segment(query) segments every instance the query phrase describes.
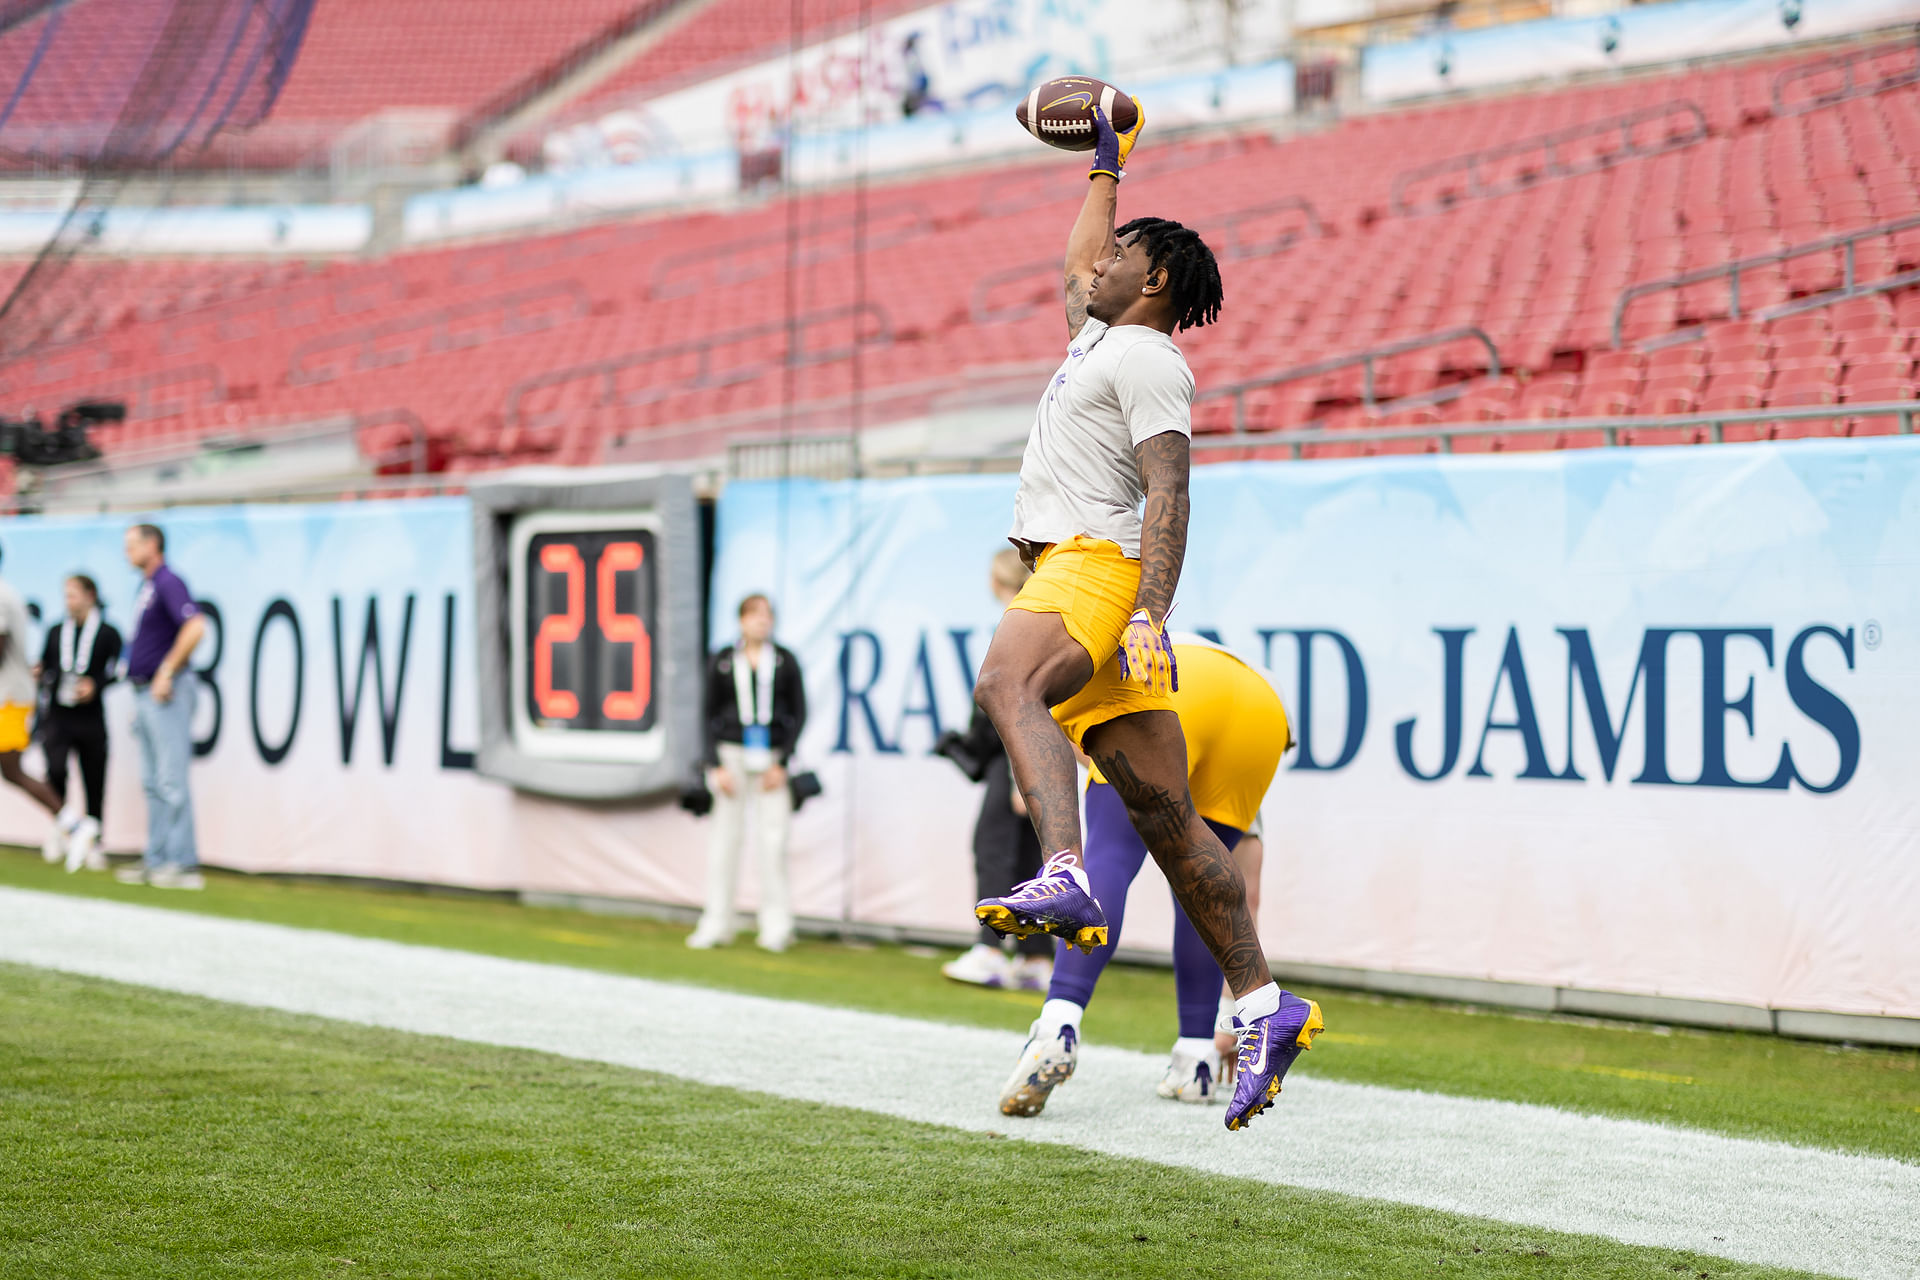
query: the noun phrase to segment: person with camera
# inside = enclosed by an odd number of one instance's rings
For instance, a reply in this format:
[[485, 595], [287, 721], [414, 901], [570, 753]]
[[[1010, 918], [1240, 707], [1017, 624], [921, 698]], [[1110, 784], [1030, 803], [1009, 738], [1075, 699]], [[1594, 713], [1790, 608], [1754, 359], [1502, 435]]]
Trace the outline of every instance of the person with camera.
[[69, 757], [78, 761], [85, 801], [84, 810], [67, 803], [56, 819], [55, 836], [47, 846], [50, 861], [64, 852], [66, 871], [106, 869], [98, 848], [101, 836], [108, 755], [108, 731], [101, 698], [105, 687], [114, 680], [122, 649], [121, 634], [101, 616], [97, 584], [85, 574], [73, 574], [65, 583], [66, 618], [48, 630], [35, 675], [45, 693], [46, 718], [41, 733], [47, 783], [63, 801], [67, 795]]
[[[988, 716], [976, 708], [966, 732], [947, 731], [936, 745], [936, 752], [953, 761], [971, 781], [986, 785], [972, 838], [978, 899], [1005, 894], [1017, 884], [1037, 876], [1042, 864], [1041, 849], [1020, 794], [1015, 787], [1004, 747]], [[1050, 938], [1039, 934], [1017, 941], [1011, 959], [999, 934], [982, 924], [976, 944], [941, 968], [944, 975], [956, 981], [991, 987], [1044, 991], [1051, 980], [1053, 947]], [[1030, 574], [1016, 551], [1009, 546], [994, 555], [991, 565], [989, 587], [1004, 610]]]
[[705, 908], [687, 945], [702, 950], [727, 944], [735, 933], [733, 902], [741, 844], [750, 827], [754, 833], [759, 862], [759, 946], [772, 952], [785, 951], [795, 931], [787, 880], [787, 840], [794, 799], [787, 768], [807, 718], [804, 682], [797, 656], [772, 640], [774, 613], [769, 598], [756, 592], [739, 604], [740, 641], [715, 652], [708, 665], [704, 687], [705, 781], [712, 798]]

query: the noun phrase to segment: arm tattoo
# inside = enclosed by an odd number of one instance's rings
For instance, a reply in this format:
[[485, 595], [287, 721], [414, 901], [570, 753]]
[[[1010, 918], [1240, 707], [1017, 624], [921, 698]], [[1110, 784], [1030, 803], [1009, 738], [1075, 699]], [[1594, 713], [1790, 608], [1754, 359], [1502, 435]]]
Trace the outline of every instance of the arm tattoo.
[[1146, 497], [1141, 546], [1141, 576], [1135, 608], [1146, 609], [1156, 621], [1164, 623], [1173, 602], [1183, 564], [1187, 540], [1190, 509], [1188, 483], [1190, 468], [1190, 440], [1175, 430], [1153, 436], [1136, 448], [1136, 456]]
[[1064, 289], [1066, 314], [1070, 338], [1076, 337], [1088, 318], [1087, 282], [1080, 273], [1070, 272], [1065, 275]]

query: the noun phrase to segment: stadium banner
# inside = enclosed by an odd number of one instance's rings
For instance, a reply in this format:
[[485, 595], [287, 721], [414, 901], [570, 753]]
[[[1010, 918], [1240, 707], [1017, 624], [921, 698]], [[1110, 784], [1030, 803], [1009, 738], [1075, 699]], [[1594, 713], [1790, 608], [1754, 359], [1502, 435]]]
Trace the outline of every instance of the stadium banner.
[[[1217, 636], [1271, 676], [1290, 707], [1299, 739], [1268, 798], [1262, 930], [1271, 952], [1294, 962], [1833, 1012], [1920, 1016], [1920, 697], [1920, 456], [1911, 440], [1847, 440], [1507, 456], [1220, 464], [1195, 470], [1192, 530], [1177, 623]], [[952, 927], [973, 899], [967, 840], [979, 795], [931, 745], [970, 714], [970, 687], [997, 619], [986, 570], [1008, 527], [1013, 477], [961, 476], [882, 481], [734, 483], [720, 503], [710, 629], [730, 636], [734, 601], [766, 589], [806, 670], [812, 711], [799, 756], [828, 786], [795, 829], [801, 910], [831, 913], [834, 893], [860, 919]], [[1164, 948], [1170, 919], [1164, 886], [1150, 870], [1131, 895], [1125, 942]]]
[[[1589, 17], [1540, 19], [1473, 30], [1436, 32], [1402, 42], [1368, 46], [1362, 56], [1361, 95], [1365, 101], [1381, 103], [1528, 81], [1800, 44], [1915, 22], [1913, 0], [1671, 0]], [[1307, 26], [1310, 16], [1303, 6], [1300, 23]]]
[[[1262, 930], [1276, 956], [1303, 963], [1847, 1013], [1920, 1016], [1920, 737], [1920, 452], [1910, 440], [1844, 440], [1509, 456], [1222, 464], [1199, 468], [1179, 625], [1216, 635], [1270, 675], [1290, 706], [1299, 739], [1270, 794]], [[471, 513], [464, 498], [175, 511], [164, 514], [171, 561], [211, 610], [194, 782], [203, 858], [212, 865], [634, 899], [686, 906], [700, 901], [705, 829], [672, 805], [587, 805], [520, 793], [473, 773], [477, 732]], [[751, 590], [773, 593], [782, 639], [802, 657], [812, 714], [798, 756], [826, 785], [795, 822], [792, 886], [801, 917], [963, 937], [973, 897], [970, 836], [980, 793], [931, 748], [941, 729], [962, 726], [998, 611], [987, 589], [988, 558], [1003, 544], [1015, 481], [1004, 475], [732, 485], [719, 508], [709, 627], [716, 645], [734, 635], [733, 604]], [[112, 621], [127, 625], [138, 581], [122, 560], [125, 517], [15, 518], [0, 524], [5, 576], [50, 618], [67, 572], [95, 575]], [[114, 736], [106, 839], [110, 849], [139, 850], [144, 819], [128, 689], [106, 695]], [[1150, 868], [1133, 890], [1124, 946], [1163, 952], [1172, 922], [1164, 886]], [[37, 845], [46, 821], [19, 793], [0, 787], [0, 838]], [[754, 905], [752, 858], [744, 860], [742, 908]]]
[[[201, 676], [192, 780], [202, 861], [249, 871], [346, 875], [486, 888], [609, 894], [665, 902], [694, 902], [699, 886], [698, 828], [679, 810], [579, 806], [516, 792], [473, 772], [479, 740], [471, 509], [465, 497], [408, 501], [181, 509], [148, 517], [16, 518], [0, 524], [4, 575], [51, 624], [60, 608], [65, 575], [86, 572], [100, 584], [107, 619], [127, 631], [140, 578], [124, 563], [123, 534], [132, 518], [155, 518], [168, 534], [168, 559], [207, 610], [210, 631], [192, 659]], [[112, 738], [105, 843], [110, 850], [134, 852], [143, 846], [145, 820], [129, 688], [118, 683], [104, 695]], [[0, 785], [0, 839], [39, 845], [45, 817], [16, 791]], [[29, 752], [28, 771], [41, 772], [38, 747]]]
[[[1289, 0], [1245, 0], [1234, 6], [1173, 6], [1157, 0], [954, 0], [924, 8], [654, 97], [644, 96], [549, 134], [542, 147], [550, 171], [728, 148], [749, 151], [772, 147], [787, 133], [811, 134], [891, 124], [910, 114], [917, 120], [960, 120], [982, 109], [1004, 114], [1029, 87], [1055, 75], [1083, 74], [1103, 77], [1141, 94], [1144, 83], [1273, 61], [1287, 42]], [[1157, 103], [1149, 119], [1161, 127], [1180, 122], [1176, 113], [1161, 117]], [[954, 157], [936, 153], [923, 160], [968, 158], [966, 151]], [[1169, 113], [1183, 109], [1170, 98]]]

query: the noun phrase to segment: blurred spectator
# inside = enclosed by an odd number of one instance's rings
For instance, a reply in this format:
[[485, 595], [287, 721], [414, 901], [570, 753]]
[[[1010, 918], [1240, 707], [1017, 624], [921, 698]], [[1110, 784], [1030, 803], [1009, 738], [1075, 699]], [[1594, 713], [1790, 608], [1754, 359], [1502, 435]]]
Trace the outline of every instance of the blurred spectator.
[[782, 952], [791, 942], [794, 927], [787, 882], [787, 840], [793, 802], [786, 768], [806, 721], [805, 687], [796, 655], [773, 641], [774, 612], [767, 596], [753, 593], [739, 604], [740, 641], [716, 652], [708, 665], [704, 694], [706, 782], [712, 793], [706, 905], [688, 945], [702, 950], [726, 944], [734, 937], [733, 901], [740, 849], [748, 827], [753, 828], [760, 866], [759, 946]]
[[[20, 789], [57, 818], [61, 805], [60, 799], [49, 785], [28, 775], [22, 767], [22, 755], [31, 741], [30, 722], [37, 689], [30, 664], [31, 622], [23, 598], [11, 585], [0, 579], [0, 778]], [[59, 857], [58, 823], [42, 852], [50, 849]]]
[[[976, 708], [966, 733], [948, 731], [936, 749], [954, 761], [972, 780], [986, 784], [973, 838], [977, 899], [1006, 895], [1014, 885], [1039, 875], [1042, 862], [1041, 850], [1020, 795], [1014, 787], [1009, 761], [989, 718]], [[1015, 956], [1010, 959], [998, 934], [983, 925], [977, 942], [961, 956], [943, 966], [942, 973], [954, 980], [987, 986], [1045, 990], [1051, 978], [1053, 945], [1051, 937], [1039, 933], [1015, 943]], [[993, 556], [989, 588], [1004, 609], [1017, 594], [1030, 572], [1010, 546]]]
[[126, 883], [144, 883], [158, 888], [201, 889], [189, 775], [193, 754], [192, 721], [198, 681], [187, 662], [205, 630], [204, 621], [185, 583], [166, 565], [164, 531], [149, 523], [129, 527], [125, 540], [127, 559], [146, 578], [136, 601], [133, 633], [127, 644], [126, 675], [135, 695], [135, 736], [142, 756], [142, 778], [148, 812], [148, 837], [142, 866], [120, 870], [115, 877]]
[[86, 575], [75, 574], [65, 581], [66, 618], [48, 631], [35, 675], [45, 691], [46, 709], [41, 735], [48, 785], [63, 802], [67, 794], [69, 756], [77, 757], [85, 801], [84, 809], [66, 803], [57, 818], [56, 831], [63, 848], [66, 870], [105, 869], [97, 848], [101, 836], [108, 755], [108, 736], [101, 695], [118, 668], [123, 643], [119, 632], [102, 618], [96, 582]]

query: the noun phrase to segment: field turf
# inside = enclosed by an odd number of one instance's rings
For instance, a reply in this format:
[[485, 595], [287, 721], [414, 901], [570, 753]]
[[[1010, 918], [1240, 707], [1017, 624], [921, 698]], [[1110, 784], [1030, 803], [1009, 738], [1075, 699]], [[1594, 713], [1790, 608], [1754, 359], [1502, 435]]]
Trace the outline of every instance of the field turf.
[[[1521, 1015], [1312, 989], [1326, 1010], [1329, 1030], [1296, 1070], [1357, 1082], [1535, 1103], [1920, 1162], [1920, 1051], [1835, 1046], [1760, 1035]], [[942, 978], [937, 963], [953, 953], [808, 940], [782, 957], [746, 945], [698, 954], [683, 947], [686, 929], [641, 919], [522, 907], [510, 901], [212, 874], [204, 894], [165, 893], [117, 884], [102, 874], [67, 875], [29, 853], [0, 851], [0, 883], [438, 946], [1008, 1030], [1023, 1029], [1039, 1008], [1039, 995], [968, 988]], [[1163, 1053], [1173, 1040], [1172, 982], [1167, 971], [1116, 965], [1106, 975], [1084, 1026], [1088, 1041]]]
[[722, 1089], [635, 1071], [241, 1007], [3, 964], [0, 968], [0, 1277], [556, 1277], [1297, 1277], [1757, 1277], [1789, 1274], [1725, 1261], [1247, 1182]]

